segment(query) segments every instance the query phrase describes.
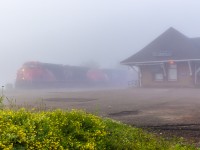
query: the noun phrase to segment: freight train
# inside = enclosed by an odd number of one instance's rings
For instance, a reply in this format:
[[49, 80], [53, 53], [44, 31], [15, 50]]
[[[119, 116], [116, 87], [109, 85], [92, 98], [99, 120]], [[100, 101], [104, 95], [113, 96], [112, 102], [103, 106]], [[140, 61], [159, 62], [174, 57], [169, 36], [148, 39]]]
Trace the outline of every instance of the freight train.
[[58, 88], [77, 87], [110, 86], [125, 84], [127, 83], [128, 78], [130, 78], [130, 74], [125, 71], [113, 69], [92, 69], [88, 67], [78, 66], [74, 66], [55, 64], [46, 63], [38, 62], [27, 62], [22, 65], [22, 67], [17, 71], [17, 75], [15, 83], [15, 87], [18, 88]]

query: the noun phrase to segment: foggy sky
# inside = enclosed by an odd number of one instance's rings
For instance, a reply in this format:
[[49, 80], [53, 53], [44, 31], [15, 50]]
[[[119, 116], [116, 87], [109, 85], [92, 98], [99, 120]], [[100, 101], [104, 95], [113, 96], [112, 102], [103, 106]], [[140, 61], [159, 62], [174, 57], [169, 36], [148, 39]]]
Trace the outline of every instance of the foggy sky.
[[121, 61], [138, 51], [167, 29], [172, 26], [186, 35], [190, 37], [200, 37], [200, 22], [199, 18], [200, 10], [199, 8], [200, 4], [200, 0], [28, 0], [0, 0], [0, 7], [0, 67], [1, 71], [0, 78], [0, 85], [7, 83], [14, 83], [16, 76], [17, 69], [26, 61], [38, 61], [51, 63], [75, 65], [79, 65], [84, 62], [91, 61], [96, 61], [103, 67], [114, 67]]

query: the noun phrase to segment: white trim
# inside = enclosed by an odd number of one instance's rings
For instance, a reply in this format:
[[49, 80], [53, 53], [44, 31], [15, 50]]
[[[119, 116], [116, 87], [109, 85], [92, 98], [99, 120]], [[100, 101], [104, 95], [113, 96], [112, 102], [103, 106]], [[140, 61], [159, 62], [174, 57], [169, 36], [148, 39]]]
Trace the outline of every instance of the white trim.
[[151, 61], [141, 62], [137, 62], [123, 63], [120, 64], [124, 65], [132, 65], [136, 64], [139, 65], [146, 64], [147, 62], [147, 64], [151, 63], [151, 64], [155, 63], [159, 63], [168, 62], [171, 60], [175, 61], [173, 62], [178, 62], [191, 61], [200, 61], [200, 59], [186, 59], [178, 60], [168, 59], [170, 60], [156, 61]]
[[[135, 66], [139, 65], [137, 66], [141, 65], [139, 66], [144, 65], [163, 65], [165, 63], [149, 63], [147, 64], [139, 64], [135, 65]], [[133, 63], [132, 66], [134, 65]]]
[[[128, 66], [134, 70], [134, 71], [138, 72], [138, 71], [135, 67], [135, 66], [130, 66], [132, 65]], [[138, 66], [136, 66], [136, 67], [137, 67]]]

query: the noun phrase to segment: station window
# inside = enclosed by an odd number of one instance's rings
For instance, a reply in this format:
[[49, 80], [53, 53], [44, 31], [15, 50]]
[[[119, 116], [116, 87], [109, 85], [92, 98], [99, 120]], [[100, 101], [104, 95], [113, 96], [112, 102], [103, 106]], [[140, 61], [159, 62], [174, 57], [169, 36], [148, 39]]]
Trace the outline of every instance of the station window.
[[163, 73], [155, 73], [154, 79], [156, 80], [154, 81], [163, 81], [164, 79]]
[[177, 81], [177, 65], [175, 64], [170, 64], [168, 68], [168, 81]]
[[151, 66], [152, 71], [153, 75], [154, 82], [155, 81], [164, 81], [164, 77], [163, 70], [161, 67], [161, 65], [154, 65], [156, 66]]

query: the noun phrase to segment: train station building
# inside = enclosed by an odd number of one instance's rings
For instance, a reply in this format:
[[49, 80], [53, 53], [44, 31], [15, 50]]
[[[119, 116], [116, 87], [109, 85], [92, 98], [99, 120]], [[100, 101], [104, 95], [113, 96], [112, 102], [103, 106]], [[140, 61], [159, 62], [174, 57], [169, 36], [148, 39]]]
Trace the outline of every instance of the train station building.
[[129, 66], [133, 68], [137, 68], [139, 81], [138, 84], [141, 87], [200, 87], [200, 38], [192, 38], [188, 37], [175, 29], [171, 27], [142, 49], [140, 51], [126, 59], [121, 62], [121, 64]]

